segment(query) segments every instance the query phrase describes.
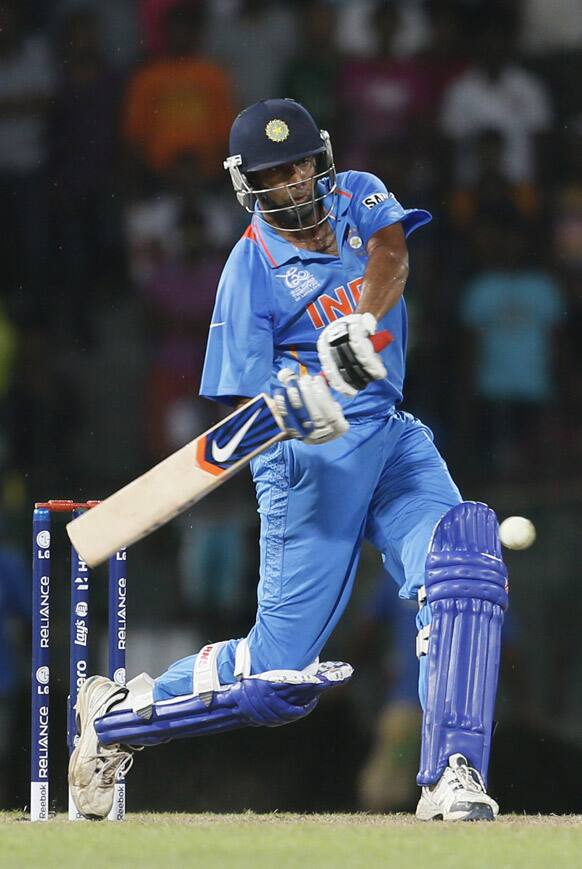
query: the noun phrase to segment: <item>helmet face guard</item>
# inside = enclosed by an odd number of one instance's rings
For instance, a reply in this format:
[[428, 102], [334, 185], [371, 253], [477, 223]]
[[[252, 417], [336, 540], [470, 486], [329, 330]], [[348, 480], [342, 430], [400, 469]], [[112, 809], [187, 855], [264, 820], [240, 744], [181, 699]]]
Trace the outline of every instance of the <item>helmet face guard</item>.
[[[229, 172], [238, 202], [248, 213], [254, 213], [257, 199], [260, 207], [257, 215], [265, 220], [265, 215], [272, 215], [276, 223], [287, 231], [300, 231], [312, 228], [324, 222], [332, 211], [333, 203], [326, 208], [319, 205], [336, 190], [336, 173], [331, 144], [328, 132], [321, 130], [320, 134], [325, 148], [319, 153], [312, 154], [316, 160], [314, 174], [311, 179], [312, 187], [312, 195], [308, 201], [299, 203], [295, 201], [293, 194], [296, 187], [301, 184], [305, 184], [305, 180], [263, 188], [253, 186], [255, 180], [251, 177], [256, 173], [245, 173], [240, 170], [241, 155], [231, 156], [224, 161], [224, 166]], [[286, 190], [289, 198], [289, 204], [276, 205], [271, 197], [272, 192]], [[289, 162], [296, 162], [312, 155], [308, 154]]]
[[[229, 172], [238, 202], [250, 213], [256, 212], [264, 220], [275, 223], [287, 231], [300, 231], [312, 228], [324, 222], [331, 212], [333, 206], [323, 207], [324, 199], [336, 190], [336, 173], [329, 133], [318, 128], [308, 111], [290, 98], [260, 101], [246, 109], [236, 118], [231, 130], [230, 141], [231, 154], [223, 164]], [[311, 180], [312, 186], [311, 199], [299, 203], [294, 196], [295, 189], [309, 179], [267, 187], [260, 187], [256, 175], [263, 170], [287, 164], [295, 164], [310, 156], [315, 158], [315, 170]], [[273, 201], [272, 194], [285, 189], [289, 201], [281, 205]]]

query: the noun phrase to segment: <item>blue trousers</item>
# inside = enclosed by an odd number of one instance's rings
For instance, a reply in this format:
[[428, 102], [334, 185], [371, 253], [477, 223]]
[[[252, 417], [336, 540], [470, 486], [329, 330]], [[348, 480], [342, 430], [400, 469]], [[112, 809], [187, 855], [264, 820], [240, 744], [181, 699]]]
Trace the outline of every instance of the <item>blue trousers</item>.
[[[343, 613], [352, 592], [363, 539], [369, 540], [381, 553], [385, 568], [398, 584], [400, 597], [412, 599], [423, 582], [428, 545], [436, 522], [462, 498], [433, 442], [432, 432], [409, 413], [396, 412], [386, 417], [350, 420], [350, 430], [339, 439], [318, 447], [295, 440], [281, 442], [254, 460], [252, 468], [261, 519], [260, 554], [257, 619], [248, 636], [253, 674], [276, 668], [303, 669], [318, 656]], [[191, 693], [195, 655], [177, 661], [155, 681], [155, 701]], [[221, 684], [232, 683], [237, 638], [224, 645], [217, 660]]]

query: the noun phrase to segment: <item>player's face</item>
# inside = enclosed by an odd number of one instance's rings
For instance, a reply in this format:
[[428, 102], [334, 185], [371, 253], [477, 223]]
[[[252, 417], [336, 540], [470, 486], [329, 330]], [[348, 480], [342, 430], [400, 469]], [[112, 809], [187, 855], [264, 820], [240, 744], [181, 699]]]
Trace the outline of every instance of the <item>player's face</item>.
[[269, 190], [269, 199], [278, 206], [293, 205], [299, 205], [311, 200], [313, 192], [313, 178], [315, 174], [315, 157], [309, 156], [299, 161], [285, 164], [267, 169], [257, 173], [260, 187]]
[[283, 228], [297, 229], [317, 223], [318, 206], [314, 199], [315, 191], [316, 160], [312, 155], [304, 159], [274, 167], [256, 173], [255, 185], [259, 188], [257, 194], [268, 221], [276, 224]]

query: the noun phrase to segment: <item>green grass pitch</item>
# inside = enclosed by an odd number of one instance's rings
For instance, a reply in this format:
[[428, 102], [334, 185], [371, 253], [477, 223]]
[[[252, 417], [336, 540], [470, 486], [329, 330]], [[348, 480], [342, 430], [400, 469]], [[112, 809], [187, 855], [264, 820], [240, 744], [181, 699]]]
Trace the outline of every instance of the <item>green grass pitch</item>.
[[194, 866], [207, 868], [230, 867], [237, 869], [336, 869], [340, 867], [371, 869], [378, 867], [444, 869], [553, 869], [557, 866], [582, 867], [582, 816], [506, 816], [493, 823], [462, 824], [421, 823], [406, 815], [343, 815], [241, 814], [237, 815], [129, 814], [124, 823], [69, 822], [60, 815], [48, 822], [31, 824], [16, 813], [0, 813], [0, 866], [92, 869], [96, 867], [153, 867]]

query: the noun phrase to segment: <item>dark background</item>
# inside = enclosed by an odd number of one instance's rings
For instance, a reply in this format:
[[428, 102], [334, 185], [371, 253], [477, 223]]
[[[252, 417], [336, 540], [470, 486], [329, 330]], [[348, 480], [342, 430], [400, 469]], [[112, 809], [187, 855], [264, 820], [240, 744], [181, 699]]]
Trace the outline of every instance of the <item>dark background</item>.
[[[512, 590], [490, 784], [504, 811], [582, 812], [578, 772], [582, 758], [581, 566], [582, 390], [579, 373], [582, 306], [582, 3], [578, 0], [473, 2], [178, 2], [171, 0], [0, 0], [0, 757], [2, 806], [22, 808], [28, 803], [28, 612], [30, 517], [35, 500], [102, 498], [212, 424], [222, 410], [196, 398], [215, 286], [224, 259], [247, 223], [222, 168], [228, 128], [237, 110], [258, 99], [286, 95], [301, 100], [331, 134], [338, 170], [363, 169], [377, 173], [404, 205], [429, 208], [435, 220], [410, 241], [408, 385], [404, 407], [428, 423], [466, 499], [486, 500], [500, 516], [529, 515], [539, 535], [530, 551], [508, 554]], [[375, 553], [365, 550], [355, 598], [324, 656], [353, 662], [358, 673], [350, 685], [325, 697], [316, 714], [290, 728], [254, 730], [162, 746], [139, 755], [128, 782], [128, 808], [192, 810], [339, 810], [409, 808], [414, 804], [418, 714], [412, 669], [402, 661], [412, 654], [411, 609], [402, 609]], [[206, 641], [246, 634], [254, 615], [258, 524], [247, 473], [128, 553], [129, 675], [146, 669], [154, 675]], [[52, 796], [59, 811], [65, 806], [65, 723], [68, 559], [63, 522], [56, 520], [53, 611]], [[95, 581], [93, 668], [105, 669], [105, 577], [99, 571]], [[372, 798], [363, 775], [381, 780]]]

